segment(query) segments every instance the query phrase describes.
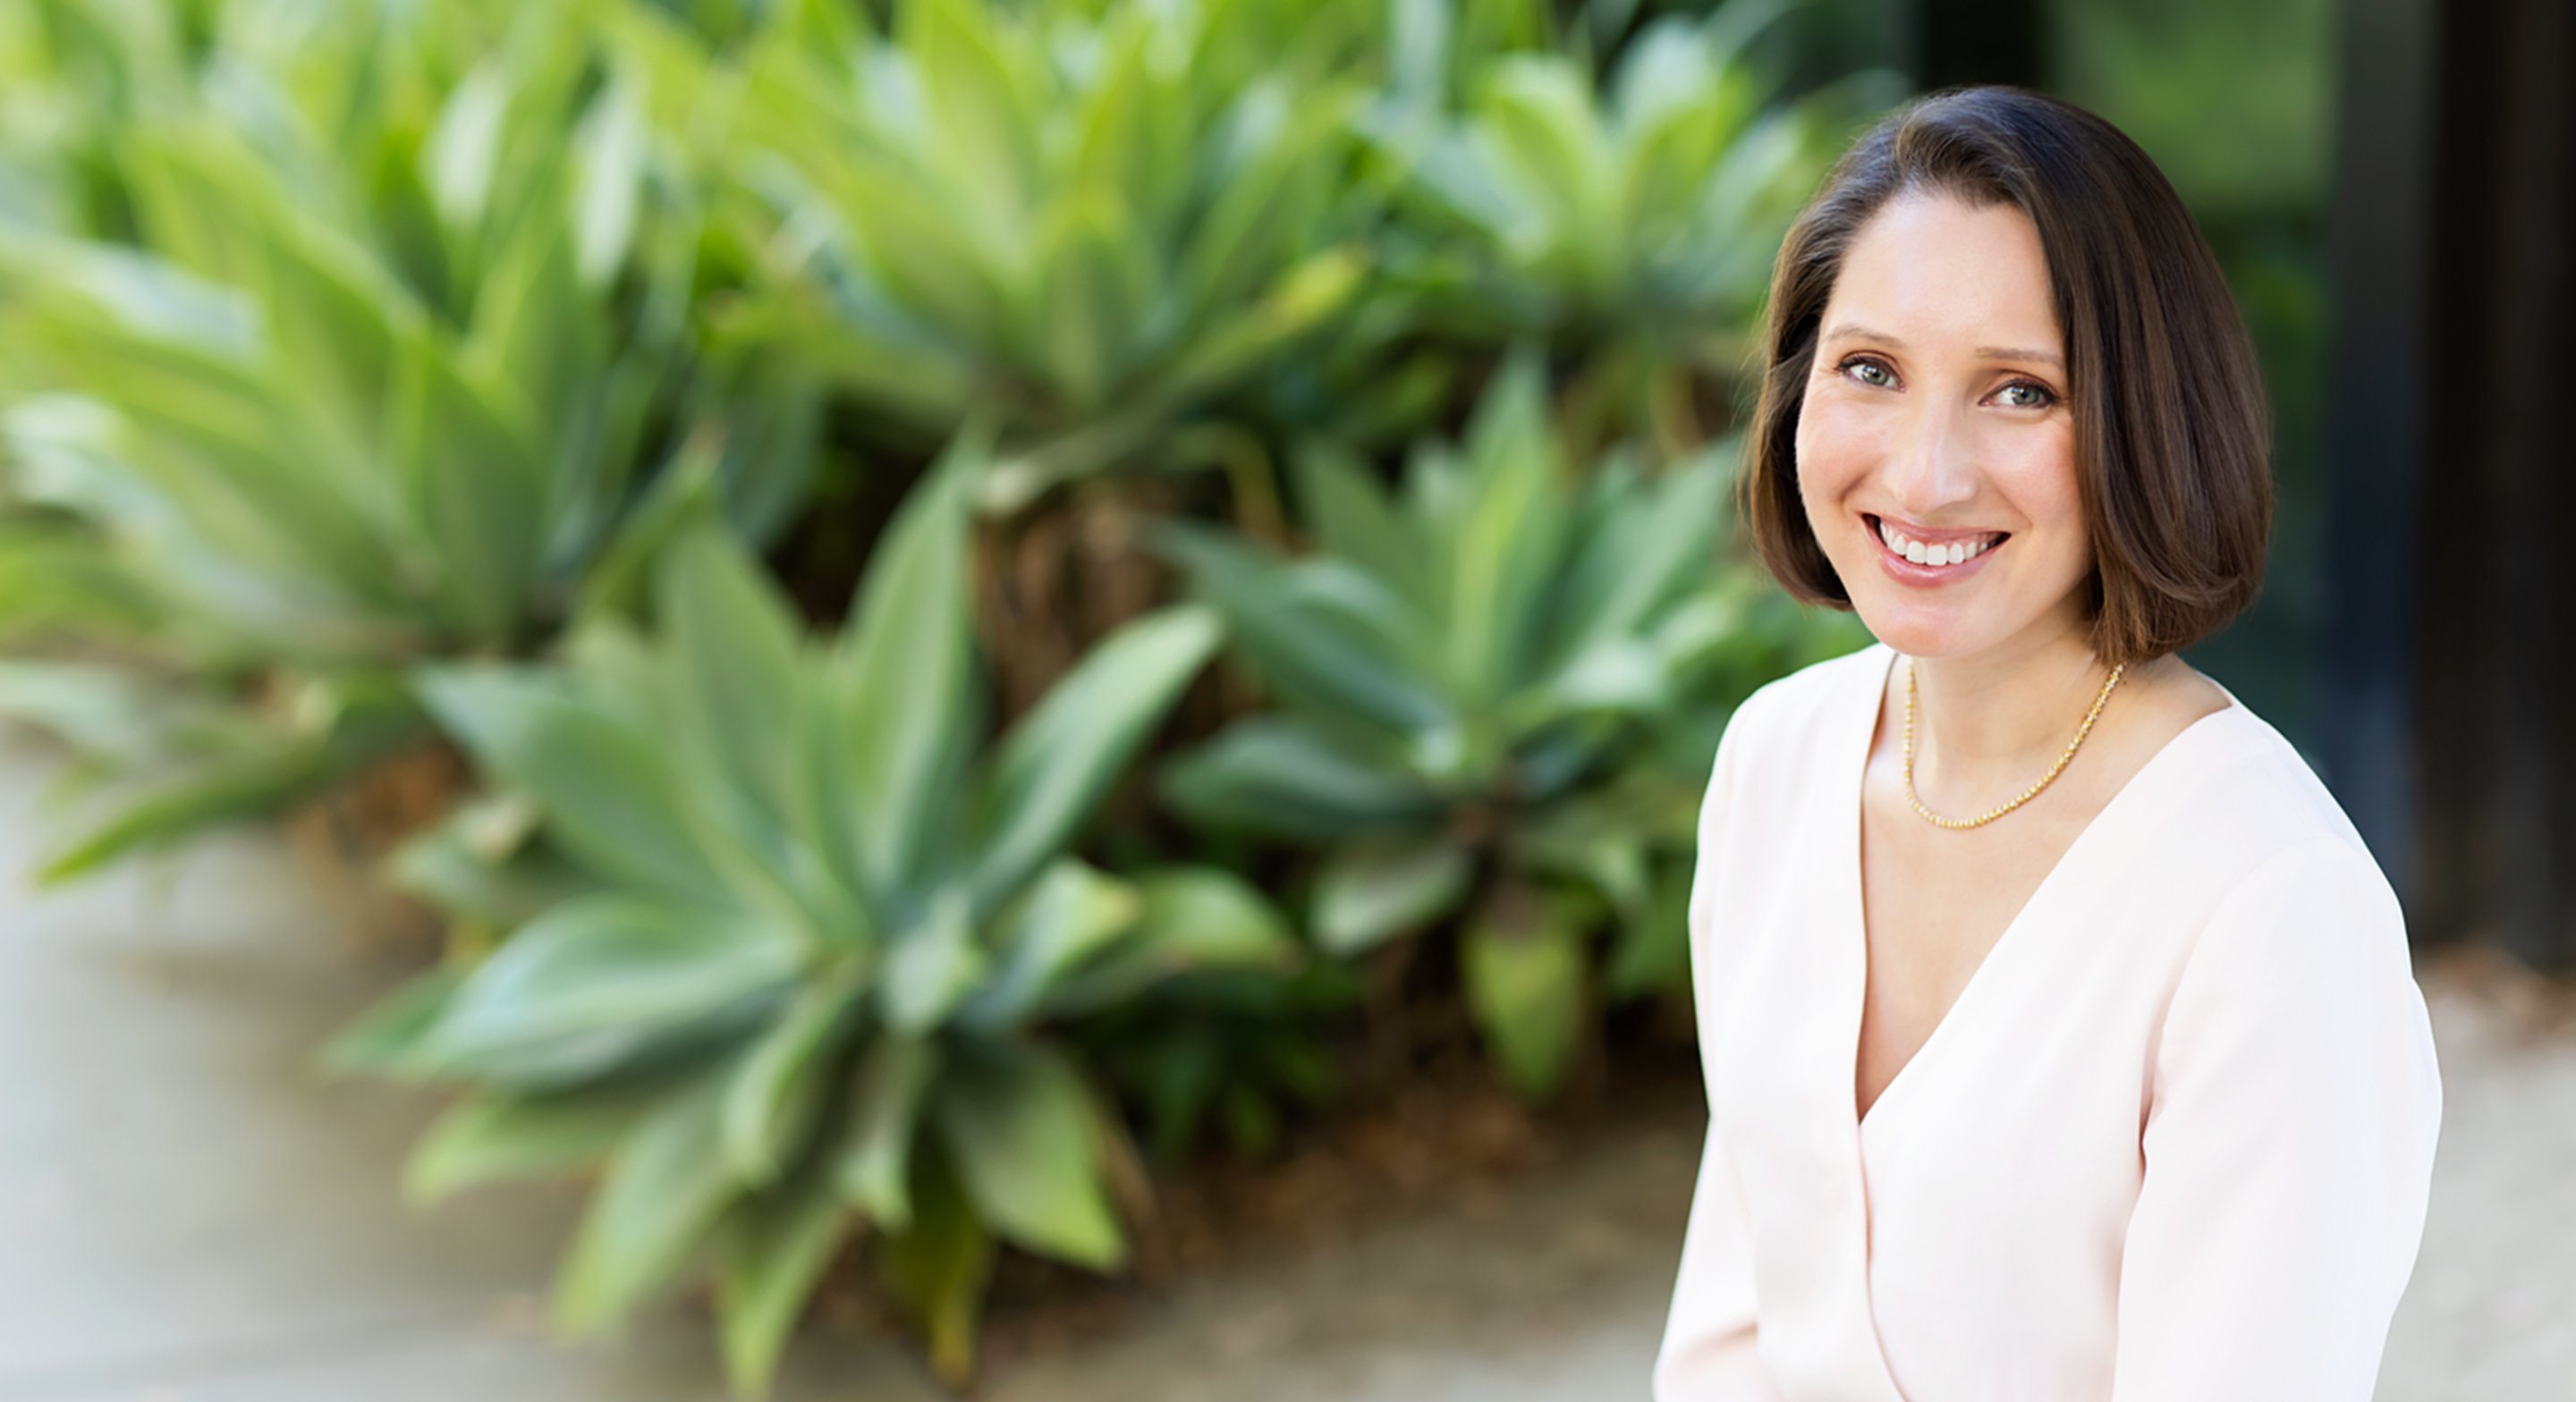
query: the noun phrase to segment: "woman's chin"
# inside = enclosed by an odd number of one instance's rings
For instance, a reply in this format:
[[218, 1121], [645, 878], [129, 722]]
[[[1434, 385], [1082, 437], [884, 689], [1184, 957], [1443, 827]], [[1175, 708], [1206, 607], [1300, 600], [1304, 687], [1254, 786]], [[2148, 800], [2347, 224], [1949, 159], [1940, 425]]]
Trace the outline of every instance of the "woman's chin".
[[1854, 612], [1878, 641], [1908, 657], [1929, 659], [1969, 657], [2064, 632], [2080, 635], [2085, 631], [2081, 598], [2072, 590], [2057, 608], [2007, 615], [1990, 606], [1993, 600], [1896, 598], [1881, 591], [1865, 589], [1854, 593]]
[[1954, 657], [1962, 652], [1972, 652], [1990, 641], [1976, 619], [1961, 619], [1955, 608], [1923, 608], [1880, 598], [1854, 598], [1851, 610], [1860, 613], [1860, 623], [1878, 640], [1909, 657]]
[[1874, 637], [1898, 653], [1917, 658], [1941, 658], [1971, 655], [1996, 645], [2008, 630], [2000, 629], [1979, 610], [1863, 597], [1855, 600], [1855, 612]]
[[1953, 656], [1963, 651], [1948, 642], [1940, 635], [1917, 629], [1880, 627], [1872, 623], [1864, 616], [1863, 621], [1880, 643], [1905, 656], [1913, 658], [1937, 658]]

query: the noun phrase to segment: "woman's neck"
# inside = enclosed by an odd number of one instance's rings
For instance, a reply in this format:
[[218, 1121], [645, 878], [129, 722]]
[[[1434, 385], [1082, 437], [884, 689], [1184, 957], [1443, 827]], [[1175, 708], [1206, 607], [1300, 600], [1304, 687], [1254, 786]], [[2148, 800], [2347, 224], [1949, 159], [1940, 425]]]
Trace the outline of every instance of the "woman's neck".
[[[2046, 767], [2066, 745], [2102, 687], [2109, 670], [2093, 652], [2087, 625], [2068, 619], [1970, 656], [1910, 659], [1916, 691], [1914, 728], [1917, 774], [1936, 779], [1945, 791], [1974, 793], [2025, 783], [2033, 767]], [[2124, 675], [2123, 688], [2140, 679]]]

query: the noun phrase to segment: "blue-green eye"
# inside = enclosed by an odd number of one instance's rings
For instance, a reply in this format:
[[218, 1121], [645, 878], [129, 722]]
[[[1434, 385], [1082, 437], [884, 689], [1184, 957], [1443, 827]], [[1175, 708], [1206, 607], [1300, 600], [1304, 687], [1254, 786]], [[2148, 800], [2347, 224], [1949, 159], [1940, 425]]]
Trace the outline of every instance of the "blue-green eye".
[[[1848, 377], [1858, 378], [1860, 382], [1875, 387], [1893, 387], [1893, 372], [1878, 361], [1862, 357], [1850, 357], [1841, 362], [1837, 368]], [[1855, 375], [1856, 371], [1874, 372], [1884, 378], [1872, 379]]]
[[2047, 408], [2057, 401], [2053, 392], [2035, 382], [2024, 380], [2007, 385], [2000, 393], [2008, 396], [2017, 391], [2025, 391], [2030, 397], [2017, 401], [2007, 400], [2008, 407], [2025, 408]]

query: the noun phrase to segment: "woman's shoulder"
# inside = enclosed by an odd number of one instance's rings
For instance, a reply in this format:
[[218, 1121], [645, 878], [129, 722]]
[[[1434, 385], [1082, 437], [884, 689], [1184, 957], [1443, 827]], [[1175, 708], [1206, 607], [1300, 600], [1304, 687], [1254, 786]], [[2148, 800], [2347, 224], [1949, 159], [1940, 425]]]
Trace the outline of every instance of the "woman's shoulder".
[[1811, 663], [1759, 687], [1737, 707], [1726, 728], [1727, 740], [1736, 747], [1772, 751], [1800, 738], [1814, 739], [1844, 704], [1859, 705], [1862, 694], [1875, 699], [1892, 662], [1893, 651], [1884, 643], [1872, 642], [1850, 652]]
[[2372, 903], [2395, 904], [2393, 890], [2363, 837], [2313, 766], [2292, 741], [2231, 692], [2232, 705], [2203, 717], [2170, 743], [2198, 748], [2200, 762], [2181, 764], [2173, 802], [2164, 806], [2162, 829], [2177, 845], [2200, 854], [2199, 862], [2177, 862], [2171, 876], [2188, 881], [2193, 866], [2224, 894], [2296, 872], [2303, 883], [2333, 883]]
[[1701, 810], [1701, 841], [1708, 843], [1727, 812], [1747, 804], [1774, 809], [1781, 821], [1833, 790], [1815, 781], [1838, 761], [1854, 762], [1868, 733], [1866, 726], [1893, 655], [1883, 644], [1874, 644], [1806, 666], [1759, 687], [1734, 709], [1719, 740]]

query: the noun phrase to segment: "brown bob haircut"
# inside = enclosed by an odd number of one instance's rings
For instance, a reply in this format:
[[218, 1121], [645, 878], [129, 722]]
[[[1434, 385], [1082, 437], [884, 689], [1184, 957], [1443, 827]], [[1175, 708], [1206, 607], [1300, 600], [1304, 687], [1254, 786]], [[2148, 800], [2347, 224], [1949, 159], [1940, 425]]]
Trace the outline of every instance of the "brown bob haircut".
[[1847, 252], [1867, 220], [1899, 195], [1937, 192], [1981, 208], [2012, 204], [2033, 220], [2046, 258], [2067, 359], [2067, 399], [2076, 421], [2076, 467], [2095, 568], [2088, 581], [2095, 653], [2107, 663], [2137, 663], [2170, 653], [2212, 634], [2252, 602], [2260, 584], [2272, 509], [2269, 412], [2249, 338], [2212, 252], [2163, 174], [2138, 146], [2102, 118], [2059, 100], [2011, 87], [1969, 87], [1925, 96], [1879, 122], [1848, 150], [1794, 224], [1775, 260], [1769, 303], [1766, 365], [1739, 488], [1741, 510], [1763, 562], [1790, 593], [1806, 602], [1849, 608], [1849, 595], [1809, 528], [1797, 485], [1794, 441], [1824, 313]]

